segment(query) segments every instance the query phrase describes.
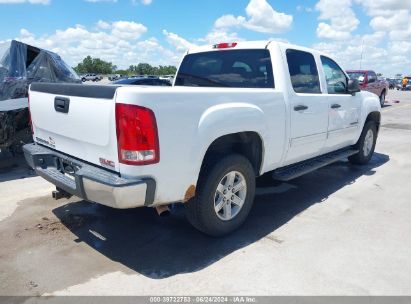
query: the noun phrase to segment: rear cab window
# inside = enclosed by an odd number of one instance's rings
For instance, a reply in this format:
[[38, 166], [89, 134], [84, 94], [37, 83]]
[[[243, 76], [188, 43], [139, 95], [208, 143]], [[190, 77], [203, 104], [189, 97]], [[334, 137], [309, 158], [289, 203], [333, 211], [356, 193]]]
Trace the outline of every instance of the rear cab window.
[[321, 94], [321, 90], [318, 70], [314, 56], [311, 53], [303, 51], [291, 49], [287, 49], [286, 54], [287, 62], [288, 64], [290, 77], [293, 88], [296, 93], [317, 94]]
[[215, 51], [191, 54], [185, 56], [180, 68], [175, 82], [175, 86], [208, 87], [248, 88], [274, 88], [274, 80], [271, 59], [269, 50], [263, 49], [250, 49], [248, 50], [235, 50]]

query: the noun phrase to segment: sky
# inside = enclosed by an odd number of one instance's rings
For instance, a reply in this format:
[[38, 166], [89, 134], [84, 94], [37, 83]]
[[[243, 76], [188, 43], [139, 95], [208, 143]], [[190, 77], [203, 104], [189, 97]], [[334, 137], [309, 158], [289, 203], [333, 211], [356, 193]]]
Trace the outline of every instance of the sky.
[[272, 0], [191, 0], [0, 0], [0, 42], [15, 39], [56, 52], [73, 67], [88, 55], [112, 62], [122, 69], [143, 62], [155, 65], [178, 65], [186, 50], [197, 45], [214, 44], [220, 42], [232, 42], [246, 40], [278, 40], [313, 48], [326, 52], [334, 58], [346, 69], [372, 69], [387, 76], [398, 74], [411, 74], [411, 0], [290, 0], [286, 1]]

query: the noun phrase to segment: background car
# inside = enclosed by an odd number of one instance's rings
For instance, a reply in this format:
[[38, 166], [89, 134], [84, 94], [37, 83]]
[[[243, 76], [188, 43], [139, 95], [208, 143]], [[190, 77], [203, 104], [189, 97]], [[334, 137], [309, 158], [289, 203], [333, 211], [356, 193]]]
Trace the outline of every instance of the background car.
[[395, 82], [395, 88], [398, 90], [402, 90], [402, 79], [396, 79]]
[[122, 85], [133, 85], [152, 86], [171, 86], [170, 82], [158, 78], [146, 77], [142, 77], [138, 78], [131, 78], [123, 79], [113, 82], [113, 84]]
[[173, 83], [174, 79], [175, 76], [173, 75], [167, 75], [159, 77], [160, 79], [168, 81], [171, 83]]
[[387, 80], [389, 84], [389, 89], [392, 90], [390, 89], [395, 89], [396, 87], [396, 79], [394, 78], [386, 78], [386, 82]]
[[98, 75], [93, 73], [88, 73], [90, 74], [81, 75], [81, 80], [84, 82], [88, 81], [92, 81], [94, 82], [99, 81], [101, 80], [99, 75], [98, 77]]
[[371, 70], [348, 70], [347, 73], [351, 79], [357, 79], [359, 82], [361, 90], [368, 91], [377, 95], [380, 99], [380, 103], [383, 108], [385, 103], [385, 99], [389, 89], [389, 85], [387, 81], [383, 79], [378, 78], [376, 73]]

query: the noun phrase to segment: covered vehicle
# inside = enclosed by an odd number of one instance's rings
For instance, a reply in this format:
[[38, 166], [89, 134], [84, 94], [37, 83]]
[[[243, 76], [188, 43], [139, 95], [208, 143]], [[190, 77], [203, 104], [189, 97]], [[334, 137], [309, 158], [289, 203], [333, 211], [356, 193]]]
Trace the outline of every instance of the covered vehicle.
[[81, 81], [73, 69], [66, 64], [57, 54], [49, 51], [31, 46], [18, 41], [12, 40], [0, 44], [0, 150], [8, 148], [13, 152], [18, 151], [21, 144], [32, 140], [29, 128], [28, 97], [28, 88], [31, 83], [36, 82], [51, 82], [80, 83]]

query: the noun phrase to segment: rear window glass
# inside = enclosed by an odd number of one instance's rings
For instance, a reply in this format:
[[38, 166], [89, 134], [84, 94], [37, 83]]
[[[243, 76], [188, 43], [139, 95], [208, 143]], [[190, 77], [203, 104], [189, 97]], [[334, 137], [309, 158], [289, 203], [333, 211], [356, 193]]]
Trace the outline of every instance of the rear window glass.
[[252, 88], [274, 88], [274, 82], [270, 54], [268, 50], [231, 50], [229, 51], [218, 51], [190, 54], [185, 57], [178, 73], [175, 84], [177, 86], [210, 87]]

